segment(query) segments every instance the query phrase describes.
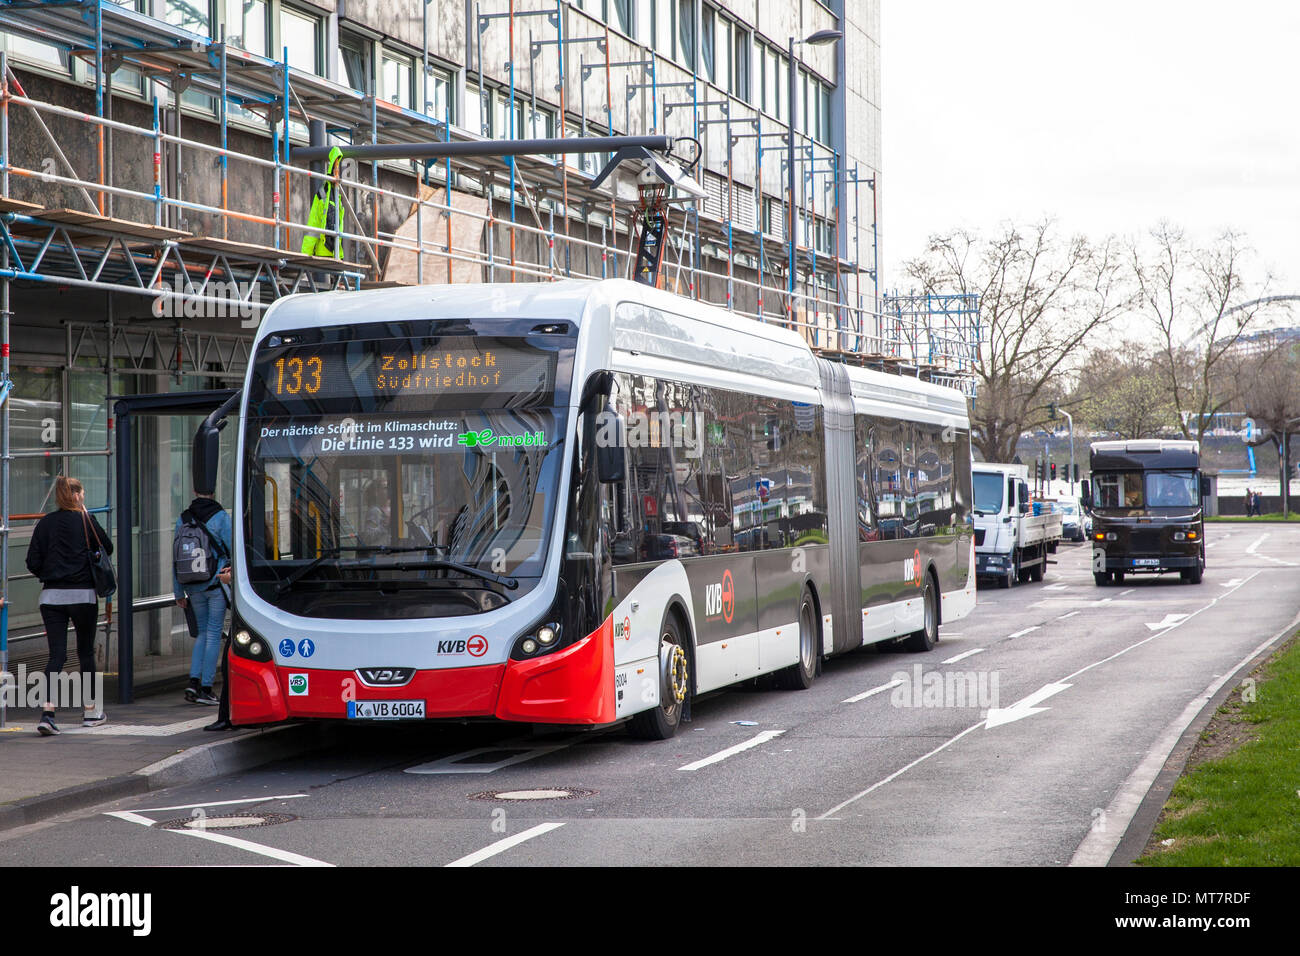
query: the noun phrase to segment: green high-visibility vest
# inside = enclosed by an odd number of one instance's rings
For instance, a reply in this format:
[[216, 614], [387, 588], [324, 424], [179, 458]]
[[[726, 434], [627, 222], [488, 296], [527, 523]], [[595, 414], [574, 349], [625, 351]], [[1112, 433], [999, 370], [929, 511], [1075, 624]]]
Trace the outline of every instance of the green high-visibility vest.
[[[301, 248], [302, 254], [323, 257], [342, 258], [341, 242], [336, 234], [343, 220], [342, 197], [336, 181], [328, 179], [319, 186], [313, 198], [307, 224], [309, 230], [326, 230], [322, 233], [309, 231], [304, 237]], [[336, 147], [330, 152], [328, 169], [334, 172], [342, 152]]]

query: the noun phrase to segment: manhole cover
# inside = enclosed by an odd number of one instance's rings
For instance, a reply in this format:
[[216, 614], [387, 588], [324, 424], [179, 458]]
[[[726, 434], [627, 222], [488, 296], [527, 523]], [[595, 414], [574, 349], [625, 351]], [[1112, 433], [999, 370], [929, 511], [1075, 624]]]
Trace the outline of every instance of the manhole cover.
[[293, 821], [299, 818], [293, 815], [276, 813], [229, 813], [218, 815], [199, 814], [189, 817], [159, 822], [154, 825], [159, 828], [178, 830], [220, 830], [241, 829], [270, 826]]
[[595, 795], [598, 791], [587, 789], [567, 787], [543, 787], [537, 788], [506, 790], [491, 790], [470, 794], [468, 798], [476, 800], [511, 801], [566, 800]]

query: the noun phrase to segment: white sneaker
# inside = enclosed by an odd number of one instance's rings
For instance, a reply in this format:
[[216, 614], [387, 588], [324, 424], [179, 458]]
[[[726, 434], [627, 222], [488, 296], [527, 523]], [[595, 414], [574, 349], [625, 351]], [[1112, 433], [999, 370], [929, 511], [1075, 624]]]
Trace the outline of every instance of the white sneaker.
[[106, 722], [106, 716], [102, 711], [97, 714], [90, 712], [84, 712], [83, 723], [82, 727], [94, 727], [102, 725]]

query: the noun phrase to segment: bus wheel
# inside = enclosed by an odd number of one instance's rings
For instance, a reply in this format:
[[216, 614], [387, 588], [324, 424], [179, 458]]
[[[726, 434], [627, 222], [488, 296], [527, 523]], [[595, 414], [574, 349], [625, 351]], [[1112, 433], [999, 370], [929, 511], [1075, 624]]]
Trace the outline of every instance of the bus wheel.
[[1192, 584], [1198, 584], [1202, 583], [1203, 573], [1202, 567], [1198, 561], [1195, 567], [1187, 572], [1186, 580]]
[[673, 737], [680, 723], [684, 704], [690, 688], [689, 659], [675, 618], [670, 613], [665, 620], [661, 634], [659, 661], [660, 702], [658, 706], [632, 716], [628, 731], [635, 737], [651, 740], [663, 740]]
[[1110, 582], [1110, 572], [1094, 572], [1094, 580], [1096, 586], [1107, 586]]
[[799, 662], [778, 672], [775, 679], [779, 688], [790, 690], [806, 690], [812, 685], [816, 671], [816, 660], [819, 642], [816, 613], [810, 593], [804, 590], [799, 612]]
[[912, 652], [924, 652], [930, 650], [938, 643], [937, 622], [937, 600], [932, 577], [927, 574], [925, 581], [923, 594], [924, 610], [924, 619], [923, 628], [909, 636], [902, 644], [905, 649]]

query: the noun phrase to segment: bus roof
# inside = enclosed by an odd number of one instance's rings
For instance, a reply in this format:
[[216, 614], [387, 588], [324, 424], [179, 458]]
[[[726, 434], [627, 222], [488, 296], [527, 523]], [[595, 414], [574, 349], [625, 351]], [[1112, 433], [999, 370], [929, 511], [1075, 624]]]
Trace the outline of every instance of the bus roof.
[[[733, 370], [779, 382], [817, 388], [816, 358], [804, 337], [794, 330], [758, 321], [718, 307], [626, 280], [565, 280], [548, 282], [418, 285], [356, 291], [298, 294], [277, 301], [265, 313], [258, 338], [271, 332], [340, 324], [384, 322], [415, 318], [426, 320], [503, 317], [530, 317], [542, 321], [570, 321], [580, 328], [593, 318], [604, 333], [586, 337], [598, 355], [610, 351], [656, 356], [714, 370]], [[906, 377], [846, 365], [854, 397], [931, 409], [949, 415], [966, 416], [966, 398], [957, 390]], [[640, 314], [617, 311], [625, 303], [652, 311]]]
[[1091, 470], [1137, 470], [1171, 468], [1183, 469], [1199, 467], [1199, 443], [1191, 440], [1122, 440], [1095, 442], [1091, 444]]

